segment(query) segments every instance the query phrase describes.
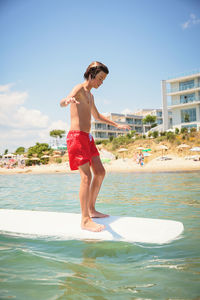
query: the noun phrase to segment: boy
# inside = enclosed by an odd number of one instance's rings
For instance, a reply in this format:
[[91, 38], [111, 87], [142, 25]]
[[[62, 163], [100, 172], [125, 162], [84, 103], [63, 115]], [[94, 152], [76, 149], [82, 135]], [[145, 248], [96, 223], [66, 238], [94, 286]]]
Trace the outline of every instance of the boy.
[[[71, 122], [70, 130], [67, 137], [67, 145], [69, 157], [69, 161], [71, 170], [79, 170], [81, 178], [80, 190], [79, 194], [80, 200], [82, 217], [81, 224], [81, 228], [89, 231], [98, 232], [103, 230], [105, 226], [94, 222], [91, 218], [99, 218], [108, 217], [108, 215], [96, 211], [95, 206], [96, 200], [103, 180], [105, 175], [105, 170], [101, 162], [98, 151], [95, 145], [93, 138], [90, 134], [91, 122], [91, 115], [97, 120], [111, 125], [121, 129], [126, 129], [130, 130], [130, 127], [126, 125], [120, 125], [108, 119], [98, 112], [94, 102], [94, 98], [91, 92], [92, 87], [96, 89], [102, 85], [109, 71], [106, 66], [99, 62], [93, 62], [88, 67], [84, 75], [85, 81], [82, 83], [75, 86], [69, 95], [60, 101], [60, 106], [64, 107], [70, 104]], [[91, 168], [93, 173], [93, 181], [92, 179]]]

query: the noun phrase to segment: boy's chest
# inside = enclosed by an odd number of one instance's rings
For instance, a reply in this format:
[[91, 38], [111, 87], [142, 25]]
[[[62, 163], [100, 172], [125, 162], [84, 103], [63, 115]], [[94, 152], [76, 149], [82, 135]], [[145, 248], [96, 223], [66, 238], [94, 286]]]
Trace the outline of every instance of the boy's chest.
[[92, 94], [88, 92], [86, 92], [84, 91], [82, 95], [82, 99], [83, 103], [89, 106], [90, 107], [92, 103]]

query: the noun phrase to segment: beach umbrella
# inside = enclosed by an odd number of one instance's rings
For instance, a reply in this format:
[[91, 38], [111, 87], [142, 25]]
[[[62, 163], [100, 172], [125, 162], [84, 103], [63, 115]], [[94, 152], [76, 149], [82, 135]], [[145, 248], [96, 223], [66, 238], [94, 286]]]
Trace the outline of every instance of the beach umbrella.
[[39, 158], [35, 157], [31, 157], [30, 160], [36, 161], [41, 160]]
[[63, 150], [67, 150], [67, 144], [63, 144], [59, 145], [57, 149]]
[[49, 158], [51, 156], [47, 155], [44, 155], [40, 158]]
[[[126, 148], [122, 148], [117, 151], [120, 153], [124, 153], [125, 152], [129, 150]], [[124, 154], [123, 154], [123, 158], [124, 158]]]
[[142, 152], [148, 152], [153, 150], [150, 149], [146, 149], [142, 150]]
[[138, 147], [137, 150], [145, 150], [145, 148], [143, 147]]
[[117, 151], [120, 153], [122, 153], [128, 151], [128, 149], [126, 148], [122, 148]]
[[164, 145], [159, 145], [157, 148], [157, 149], [162, 150], [168, 150], [168, 147]]
[[54, 157], [52, 158], [56, 158], [61, 156], [57, 154], [56, 154], [52, 156]]
[[190, 147], [190, 146], [186, 144], [182, 144], [176, 147], [179, 149], [188, 148]]
[[144, 153], [143, 154], [144, 157], [148, 157], [152, 155], [151, 154], [146, 152]]
[[3, 158], [12, 158], [16, 156], [17, 155], [15, 155], [11, 153], [9, 154], [3, 155]]
[[196, 152], [200, 152], [200, 147], [193, 147], [195, 148], [191, 148], [190, 151]]
[[164, 145], [160, 145], [156, 148], [159, 150], [162, 150], [162, 156], [163, 158], [163, 154], [164, 150], [168, 150], [168, 147]]
[[62, 151], [54, 151], [54, 154], [59, 154], [60, 156], [61, 152]]

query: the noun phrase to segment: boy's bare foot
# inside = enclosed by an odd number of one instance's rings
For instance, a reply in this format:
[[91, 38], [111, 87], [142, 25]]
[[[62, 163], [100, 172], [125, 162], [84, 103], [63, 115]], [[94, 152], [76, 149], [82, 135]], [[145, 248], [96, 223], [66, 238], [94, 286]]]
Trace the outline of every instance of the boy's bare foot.
[[99, 232], [105, 229], [105, 226], [100, 224], [98, 224], [94, 222], [93, 221], [93, 220], [89, 218], [85, 218], [87, 219], [82, 220], [81, 224], [81, 228], [84, 230], [86, 230], [94, 232]]
[[109, 217], [109, 215], [108, 214], [104, 214], [95, 210], [91, 210], [93, 211], [90, 211], [90, 217], [93, 218], [102, 218]]

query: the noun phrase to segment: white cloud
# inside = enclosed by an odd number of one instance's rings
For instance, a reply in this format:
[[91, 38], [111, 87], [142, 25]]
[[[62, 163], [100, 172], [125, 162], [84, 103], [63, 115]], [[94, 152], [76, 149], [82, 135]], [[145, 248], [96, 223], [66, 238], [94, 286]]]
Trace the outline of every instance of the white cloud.
[[48, 124], [48, 117], [47, 115], [43, 115], [39, 110], [29, 110], [22, 106], [16, 112], [16, 114], [14, 118], [16, 122], [16, 126], [19, 127], [24, 128], [28, 127], [28, 128], [32, 127], [37, 128], [45, 128]]
[[196, 15], [191, 13], [188, 20], [184, 23], [181, 25], [183, 30], [184, 30], [195, 25], [200, 24], [200, 19], [196, 17]]
[[4, 85], [0, 85], [0, 92], [5, 92], [10, 90], [11, 86], [13, 86], [12, 82], [11, 84]]
[[37, 142], [44, 142], [48, 143], [50, 139], [49, 132], [54, 129], [61, 129], [65, 130], [69, 127], [66, 122], [61, 121], [63, 120], [53, 121], [49, 120], [49, 117], [37, 109], [28, 109], [25, 107], [25, 103], [29, 96], [27, 92], [11, 91], [12, 84], [5, 85], [0, 85], [0, 152], [3, 152], [7, 147], [11, 151], [16, 150], [19, 146], [23, 146], [27, 148], [34, 145]]

